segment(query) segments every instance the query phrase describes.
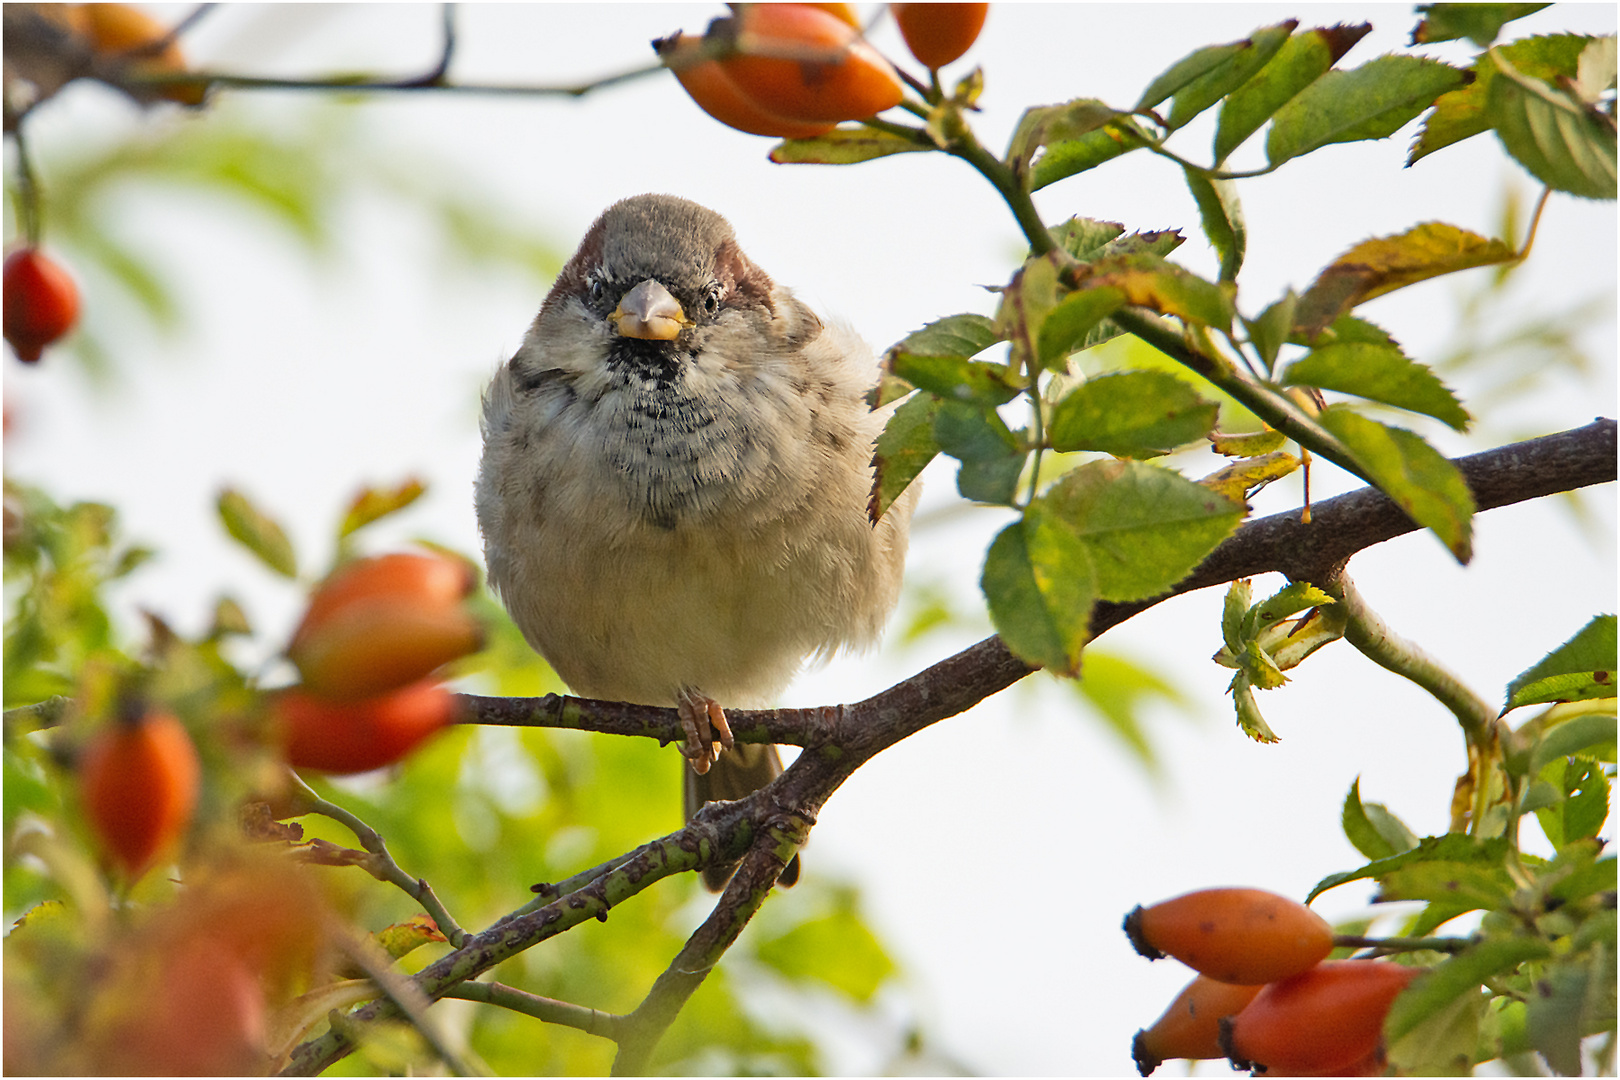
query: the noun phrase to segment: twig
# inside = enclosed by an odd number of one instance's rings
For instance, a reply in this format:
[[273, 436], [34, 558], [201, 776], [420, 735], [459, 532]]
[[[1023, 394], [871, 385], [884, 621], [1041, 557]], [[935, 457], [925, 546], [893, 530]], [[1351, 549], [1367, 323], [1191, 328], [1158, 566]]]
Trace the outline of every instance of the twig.
[[595, 1036], [617, 1041], [624, 1022], [623, 1016], [535, 995], [500, 983], [471, 980], [461, 983], [449, 989], [442, 996], [493, 1005], [530, 1016], [547, 1023], [570, 1027]]

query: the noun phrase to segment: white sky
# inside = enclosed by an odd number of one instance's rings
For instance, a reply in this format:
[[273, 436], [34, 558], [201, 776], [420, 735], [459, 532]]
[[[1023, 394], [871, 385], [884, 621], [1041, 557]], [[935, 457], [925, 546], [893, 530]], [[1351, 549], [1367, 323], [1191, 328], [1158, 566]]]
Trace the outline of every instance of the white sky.
[[[1117, 924], [1129, 907], [1208, 885], [1246, 883], [1301, 897], [1319, 878], [1362, 861], [1339, 834], [1339, 804], [1358, 774], [1364, 799], [1386, 802], [1421, 835], [1441, 831], [1463, 746], [1444, 710], [1340, 645], [1320, 653], [1260, 704], [1283, 742], [1260, 748], [1238, 735], [1216, 665], [1220, 589], [1173, 601], [1105, 636], [1100, 645], [1165, 671], [1196, 701], [1197, 720], [1154, 712], [1167, 781], [1156, 788], [1066, 692], [1040, 677], [900, 745], [861, 770], [828, 804], [812, 841], [810, 871], [859, 879], [872, 921], [903, 960], [929, 1034], [973, 1069], [994, 1074], [1128, 1074], [1130, 1034], [1155, 1018], [1189, 973], [1134, 957]], [[425, 535], [477, 551], [470, 490], [478, 453], [474, 406], [480, 382], [515, 348], [542, 295], [504, 280], [459, 280], [435, 266], [433, 242], [386, 204], [356, 206], [342, 225], [336, 265], [316, 270], [280, 237], [244, 220], [212, 202], [141, 200], [128, 232], [154, 245], [199, 319], [184, 339], [121, 341], [116, 393], [98, 393], [68, 364], [5, 365], [8, 472], [68, 498], [108, 499], [123, 508], [127, 534], [158, 546], [164, 557], [130, 584], [126, 598], [198, 628], [214, 593], [229, 584], [267, 628], [291, 623], [296, 601], [232, 548], [212, 520], [219, 485], [238, 483], [290, 523], [308, 564], [321, 563], [332, 520], [359, 480], [427, 476], [433, 492], [390, 536]], [[369, 106], [367, 135], [426, 176], [461, 177], [568, 250], [605, 204], [645, 190], [684, 194], [728, 215], [751, 257], [825, 313], [849, 320], [878, 348], [944, 313], [993, 310], [980, 285], [1006, 281], [1021, 247], [1009, 214], [963, 163], [913, 154], [846, 169], [770, 166], [769, 143], [710, 123], [667, 79], [650, 79], [576, 101], [403, 95]], [[1593, 541], [1555, 503], [1493, 511], [1476, 520], [1475, 563], [1465, 571], [1423, 534], [1358, 555], [1351, 570], [1372, 605], [1491, 700], [1519, 672], [1615, 602], [1614, 490], [1604, 488], [1586, 502], [1599, 524]], [[1126, 107], [1154, 75], [1189, 51], [1298, 14], [1309, 26], [1371, 18], [1377, 28], [1344, 62], [1348, 66], [1403, 46], [1415, 18], [1404, 5], [996, 5], [970, 60], [987, 69], [980, 137], [999, 151], [1023, 106], [1089, 95]], [[1401, 169], [1412, 126], [1387, 141], [1328, 148], [1242, 187], [1251, 252], [1238, 304], [1251, 315], [1356, 241], [1436, 219], [1491, 234], [1506, 185], [1533, 199], [1534, 186], [1487, 135]], [[679, 28], [699, 33], [719, 5], [468, 6], [455, 73], [463, 79], [561, 82], [619, 71], [651, 57], [645, 42]], [[424, 67], [435, 50], [436, 7], [287, 5], [215, 11], [190, 44], [197, 60], [279, 73], [362, 65], [392, 72]], [[1177, 259], [1213, 274], [1184, 182], [1169, 164], [1141, 154], [1038, 193], [1048, 221], [1082, 213], [1143, 229], [1182, 227], [1191, 238]], [[1520, 290], [1522, 310], [1545, 315], [1615, 292], [1615, 205], [1554, 197]], [[1601, 369], [1589, 385], [1556, 380], [1545, 393], [1517, 401], [1495, 429], [1542, 434], [1615, 413], [1613, 308], [1584, 338]], [[844, 661], [799, 679], [786, 705], [859, 699], [972, 642], [983, 630], [928, 638], [913, 650]], [[984, 545], [1006, 518], [984, 510], [915, 536], [909, 572], [973, 604]], [[1416, 287], [1365, 308], [1419, 359], [1433, 359], [1452, 332], [1463, 275]], [[36, 125], [39, 153], [134, 124], [130, 109], [91, 89], [55, 103]], [[1614, 6], [1559, 5], [1509, 29], [1613, 33]], [[1352, 884], [1318, 902], [1329, 919], [1355, 915], [1371, 891]], [[929, 470], [925, 508], [956, 502], [950, 466]], [[831, 1066], [859, 1073], [883, 1064], [854, 1040]], [[1284, 482], [1257, 501], [1261, 514], [1294, 505], [1299, 489]], [[1172, 144], [1202, 160], [1212, 129], [1206, 122]], [[1355, 486], [1323, 467], [1319, 496]], [[1436, 439], [1451, 454], [1488, 445], [1447, 435]], [[903, 52], [887, 23], [873, 37], [892, 56]], [[254, 105], [273, 111], [298, 101], [261, 94]], [[1461, 63], [1467, 46], [1434, 50]]]

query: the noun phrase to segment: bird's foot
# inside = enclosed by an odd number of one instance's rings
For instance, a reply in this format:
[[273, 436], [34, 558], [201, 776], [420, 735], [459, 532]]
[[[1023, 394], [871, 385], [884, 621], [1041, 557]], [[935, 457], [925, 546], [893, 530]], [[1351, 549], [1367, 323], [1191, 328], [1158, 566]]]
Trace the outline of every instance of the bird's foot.
[[678, 698], [677, 709], [686, 740], [681, 751], [689, 760], [695, 773], [703, 776], [720, 754], [716, 744], [725, 749], [731, 749], [735, 741], [723, 709], [718, 702], [695, 689], [687, 688], [682, 690]]

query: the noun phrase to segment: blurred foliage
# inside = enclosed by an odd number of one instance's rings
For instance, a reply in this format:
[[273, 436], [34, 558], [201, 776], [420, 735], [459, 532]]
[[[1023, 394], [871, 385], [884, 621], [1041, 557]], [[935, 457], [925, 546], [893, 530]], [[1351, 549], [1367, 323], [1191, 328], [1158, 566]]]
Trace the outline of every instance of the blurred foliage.
[[[186, 643], [154, 620], [151, 641], [139, 649], [116, 639], [107, 615], [105, 587], [138, 565], [147, 553], [121, 540], [113, 510], [93, 503], [59, 507], [43, 491], [8, 482], [6, 500], [5, 917], [27, 923], [6, 940], [7, 1001], [31, 1000], [30, 1012], [9, 1013], [41, 1068], [82, 1060], [50, 1057], [40, 1043], [76, 1031], [67, 1011], [111, 994], [92, 972], [128, 948], [140, 925], [183, 902], [175, 883], [203, 879], [242, 855], [236, 807], [277, 790], [273, 743], [258, 717], [259, 690], [221, 658], [225, 629]], [[564, 879], [680, 826], [680, 757], [649, 742], [557, 730], [454, 728], [387, 773], [312, 782], [320, 794], [381, 832], [399, 865], [429, 881], [459, 922], [476, 930], [532, 899], [528, 885]], [[750, 1004], [729, 965], [711, 975], [660, 1045], [655, 1068], [672, 1073], [811, 1074], [827, 1068], [827, 1044], [791, 1024], [796, 1002], [831, 994], [862, 1020], [851, 1031], [886, 1032], [870, 1053], [912, 1059], [927, 1051], [916, 1032], [894, 1030], [875, 1000], [880, 988], [896, 985], [897, 964], [861, 916], [857, 889], [810, 872], [785, 904], [744, 936], [732, 953], [753, 987], [768, 983], [772, 1013]], [[130, 683], [180, 714], [203, 753], [208, 794], [178, 862], [125, 890], [99, 858], [71, 784], [74, 748]], [[557, 937], [495, 969], [490, 977], [533, 993], [619, 1013], [634, 1008], [704, 914], [706, 896], [692, 874], [662, 882], [613, 911], [611, 919]], [[460, 1005], [436, 1009], [459, 1027], [473, 1054], [498, 1074], [592, 1074], [611, 1067], [614, 1047], [604, 1040], [492, 1007]], [[485, 596], [477, 608], [490, 623], [492, 647], [463, 664], [468, 689], [533, 695], [562, 688], [496, 605]], [[406, 921], [422, 910], [407, 895], [350, 867], [302, 867], [348, 924], [369, 933]], [[356, 1075], [403, 1067], [423, 1052], [419, 1040], [403, 1035], [372, 1042], [331, 1071]], [[352, 848], [356, 839], [334, 819], [303, 815], [304, 838]], [[414, 972], [449, 948], [429, 945], [406, 956], [401, 966]], [[72, 693], [73, 707], [53, 706], [50, 694]]]

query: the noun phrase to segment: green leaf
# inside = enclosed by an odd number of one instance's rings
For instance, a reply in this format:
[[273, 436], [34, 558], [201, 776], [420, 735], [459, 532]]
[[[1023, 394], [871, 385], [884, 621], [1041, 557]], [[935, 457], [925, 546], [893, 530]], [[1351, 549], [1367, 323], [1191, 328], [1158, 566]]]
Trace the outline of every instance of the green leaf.
[[1321, 412], [1317, 421], [1348, 447], [1367, 474], [1414, 522], [1434, 532], [1460, 563], [1466, 564], [1471, 557], [1471, 520], [1475, 506], [1472, 494], [1457, 468], [1416, 434], [1403, 429], [1388, 427], [1336, 404]]
[[1214, 160], [1221, 163], [1284, 106], [1328, 71], [1351, 47], [1372, 29], [1369, 23], [1313, 29], [1291, 36], [1265, 66], [1251, 79], [1228, 96], [1220, 111], [1214, 143]]
[[1230, 283], [1213, 284], [1156, 255], [1144, 253], [1106, 257], [1092, 264], [1081, 278], [1083, 287], [1111, 286], [1121, 290], [1129, 303], [1225, 332], [1229, 330], [1236, 312], [1232, 299], [1235, 287]]
[[339, 527], [338, 539], [344, 539], [363, 527], [408, 506], [418, 499], [426, 490], [425, 484], [412, 476], [393, 489], [366, 487], [353, 499]]
[[1507, 700], [1503, 712], [1525, 705], [1545, 702], [1585, 700], [1615, 697], [1615, 679], [1617, 663], [1617, 624], [1615, 615], [1601, 615], [1594, 618], [1576, 635], [1515, 678], [1507, 687]]
[[1081, 651], [1089, 635], [1089, 618], [1096, 596], [1089, 549], [1070, 529], [1048, 515], [1038, 500], [1026, 512], [1025, 518], [1005, 528], [991, 544], [980, 581], [994, 626], [1011, 651], [1025, 661], [1063, 676], [1079, 673]]
[[[1277, 479], [1291, 474], [1299, 468], [1300, 460], [1291, 454], [1275, 451], [1256, 456], [1238, 459], [1213, 473], [1200, 478], [1198, 482], [1234, 502], [1242, 505], [1250, 494]], [[1222, 441], [1229, 444], [1231, 437], [1223, 437]], [[1267, 436], [1274, 434], [1281, 438], [1281, 433], [1267, 432]]]
[[1611, 200], [1617, 198], [1616, 135], [1613, 119], [1590, 107], [1573, 94], [1519, 72], [1500, 52], [1492, 53], [1499, 70], [1488, 91], [1486, 109], [1492, 125], [1507, 151], [1541, 182], [1556, 189], [1587, 198]]
[[1236, 182], [1228, 179], [1214, 179], [1194, 168], [1184, 167], [1184, 175], [1200, 211], [1202, 229], [1220, 259], [1220, 281], [1231, 281], [1235, 279], [1244, 259], [1246, 247], [1246, 227], [1238, 197]]
[[955, 402], [943, 402], [935, 416], [934, 435], [941, 450], [961, 461], [957, 479], [958, 490], [964, 498], [979, 502], [1010, 505], [1025, 463], [1025, 454], [999, 417], [994, 412]]
[[936, 320], [913, 332], [888, 350], [888, 354], [906, 353], [916, 356], [942, 356], [971, 357], [1001, 340], [996, 331], [994, 321], [984, 315], [964, 313], [949, 316]]
[[1514, 890], [1514, 884], [1503, 865], [1438, 860], [1417, 862], [1379, 875], [1382, 900], [1423, 900], [1441, 903], [1450, 908], [1494, 910], [1507, 906]]
[[[1270, 61], [1298, 26], [1298, 20], [1291, 20], [1255, 31], [1250, 38], [1234, 43], [1237, 49], [1204, 72], [1189, 80], [1174, 91], [1174, 102], [1166, 123], [1169, 132], [1177, 130], [1221, 99], [1241, 86]], [[1213, 49], [1225, 49], [1231, 46], [1217, 46]]]
[[280, 525], [256, 507], [245, 495], [234, 489], [224, 489], [217, 499], [217, 511], [227, 533], [273, 571], [290, 578], [297, 577], [296, 557], [290, 541]]
[[822, 982], [857, 1002], [869, 1002], [885, 980], [896, 972], [896, 965], [876, 936], [853, 911], [840, 911], [802, 923], [782, 934], [757, 945], [758, 959], [789, 979], [809, 979]]
[[1073, 140], [1099, 129], [1119, 115], [1112, 107], [1097, 99], [1077, 99], [1060, 105], [1035, 107], [1026, 110], [1021, 117], [1003, 159], [1020, 182], [1028, 183], [1030, 166], [1037, 152], [1049, 144]]
[[1544, 1057], [1555, 1073], [1566, 1075], [1582, 1074], [1581, 1039], [1591, 1030], [1614, 1030], [1615, 1002], [1615, 959], [1612, 950], [1598, 949], [1585, 956], [1575, 956], [1552, 963], [1535, 982], [1535, 991], [1526, 998], [1526, 1029], [1531, 1046]]
[[1091, 334], [1105, 318], [1123, 306], [1126, 298], [1121, 290], [1105, 286], [1085, 289], [1069, 294], [1048, 311], [1040, 326], [1036, 342], [1036, 356], [1041, 367], [1048, 370], [1065, 371], [1068, 356], [1089, 344]]
[[1159, 765], [1152, 740], [1146, 735], [1145, 715], [1149, 704], [1156, 701], [1185, 708], [1190, 704], [1175, 685], [1156, 673], [1118, 656], [1093, 649], [1085, 654], [1082, 675], [1074, 685], [1079, 694], [1103, 720], [1106, 725], [1149, 770], [1157, 773]]
[[[1413, 982], [1395, 1001], [1385, 1019], [1384, 1035], [1391, 1048], [1430, 1017], [1463, 996], [1477, 996], [1486, 980], [1517, 969], [1522, 963], [1547, 957], [1552, 952], [1547, 942], [1536, 936], [1486, 940], [1448, 958]], [[1472, 1051], [1475, 1040], [1470, 1040], [1466, 1049]]]
[[1252, 587], [1249, 579], [1237, 579], [1230, 584], [1224, 598], [1222, 621], [1222, 633], [1225, 646], [1235, 656], [1244, 646], [1243, 629], [1252, 600]]
[[1313, 341], [1322, 330], [1363, 302], [1434, 277], [1471, 268], [1517, 261], [1517, 251], [1500, 240], [1489, 239], [1444, 223], [1423, 223], [1399, 235], [1369, 239], [1357, 244], [1324, 269], [1301, 299], [1295, 314], [1295, 331]]
[[876, 443], [874, 455], [874, 484], [868, 508], [870, 519], [876, 522], [940, 451], [933, 431], [940, 399], [926, 393], [919, 393], [896, 408]]
[[1245, 40], [1226, 44], [1202, 47], [1178, 61], [1152, 81], [1133, 108], [1133, 112], [1151, 109], [1200, 78], [1219, 68], [1227, 66], [1238, 56], [1248, 50], [1249, 43]]
[[1253, 320], [1243, 320], [1251, 342], [1268, 372], [1273, 369], [1281, 346], [1288, 341], [1294, 326], [1294, 315], [1299, 297], [1290, 287], [1281, 298], [1270, 305]]
[[1235, 656], [1250, 684], [1259, 689], [1276, 689], [1286, 684], [1288, 680], [1273, 660], [1260, 646], [1256, 640], [1250, 639], [1245, 642], [1243, 650]]
[[1009, 372], [1004, 365], [975, 361], [957, 356], [921, 356], [905, 352], [891, 353], [889, 360], [892, 372], [908, 382], [945, 400], [992, 407], [1010, 400], [1020, 392], [1020, 387], [1008, 384]]
[[1285, 385], [1305, 385], [1354, 395], [1434, 417], [1458, 431], [1465, 431], [1472, 419], [1455, 396], [1430, 369], [1407, 358], [1398, 346], [1348, 342], [1320, 345], [1302, 358], [1289, 365], [1280, 381]]
[[1595, 837], [1608, 817], [1610, 786], [1601, 764], [1586, 757], [1552, 759], [1540, 772], [1540, 779], [1553, 787], [1560, 800], [1551, 806], [1536, 809], [1537, 818], [1549, 841], [1559, 850], [1576, 841]]
[[1521, 74], [1554, 83], [1561, 78], [1573, 78], [1577, 74], [1582, 53], [1593, 39], [1586, 35], [1562, 34], [1524, 38], [1479, 55], [1472, 66], [1473, 82], [1438, 97], [1432, 112], [1426, 118], [1408, 156], [1408, 166], [1442, 148], [1490, 130], [1491, 122], [1486, 112], [1489, 88], [1497, 73], [1493, 53], [1505, 56]]
[[1501, 837], [1483, 840], [1459, 833], [1448, 833], [1441, 836], [1421, 838], [1416, 848], [1388, 858], [1373, 861], [1355, 870], [1328, 875], [1312, 889], [1305, 901], [1308, 905], [1321, 893], [1352, 881], [1382, 877], [1397, 870], [1423, 862], [1438, 861], [1483, 866], [1500, 866], [1507, 850], [1507, 840]]
[[1031, 257], [1015, 274], [1003, 292], [995, 323], [997, 332], [1011, 343], [1011, 368], [1033, 374], [1038, 370], [1038, 346], [1039, 334], [1048, 314], [1057, 304], [1062, 290], [1058, 283], [1060, 254]]
[[1215, 432], [1210, 436], [1213, 449], [1216, 453], [1231, 457], [1252, 457], [1269, 454], [1279, 449], [1287, 440], [1287, 435], [1269, 427], [1258, 432], [1235, 434]]
[[1038, 190], [1054, 182], [1096, 167], [1125, 153], [1149, 144], [1150, 138], [1132, 118], [1122, 116], [1080, 137], [1051, 144], [1035, 163], [1030, 182], [1031, 190]]
[[1571, 717], [1545, 729], [1542, 733], [1529, 758], [1529, 773], [1534, 774], [1555, 758], [1571, 756], [1607, 745], [1612, 750], [1616, 740], [1616, 720], [1613, 712], [1597, 712]]
[[1442, 94], [1463, 84], [1466, 73], [1436, 60], [1413, 56], [1385, 55], [1349, 71], [1328, 71], [1276, 112], [1266, 143], [1267, 160], [1274, 166], [1329, 144], [1387, 137], [1418, 116]]
[[1091, 462], [1068, 472], [1039, 499], [1072, 528], [1091, 554], [1098, 598], [1123, 602], [1155, 596], [1174, 586], [1237, 526], [1243, 515], [1242, 508], [1176, 473], [1138, 462], [1114, 461]]
[[1168, 372], [1140, 370], [1104, 375], [1086, 381], [1060, 400], [1054, 408], [1048, 433], [1052, 448], [1061, 451], [1099, 451], [1122, 457], [1143, 458], [1159, 456], [1207, 436], [1214, 426], [1219, 405], [1202, 401], [1191, 386]]
[[1233, 697], [1237, 720], [1241, 730], [1251, 739], [1262, 744], [1273, 744], [1281, 741], [1265, 721], [1254, 698], [1248, 675], [1244, 672], [1238, 672], [1228, 688]]
[[1125, 230], [1122, 224], [1075, 216], [1047, 230], [1058, 247], [1079, 261], [1088, 263], [1094, 261], [1105, 253], [1108, 245], [1123, 235]]
[[1550, 6], [1546, 3], [1434, 3], [1417, 5], [1417, 10], [1424, 15], [1412, 32], [1411, 44], [1435, 43], [1465, 38], [1482, 49], [1489, 46], [1495, 39], [1503, 25]]
[[931, 151], [936, 147], [888, 132], [866, 127], [839, 127], [816, 137], [786, 140], [773, 147], [768, 156], [770, 161], [780, 164], [806, 163], [840, 165], [858, 163], [896, 154]]
[[1307, 609], [1333, 603], [1333, 597], [1307, 582], [1291, 582], [1271, 597], [1250, 609], [1245, 619], [1244, 628], [1245, 637], [1252, 638], [1277, 625], [1289, 617]]
[[[1404, 1075], [1469, 1075], [1479, 1041], [1481, 1025], [1489, 1006], [1490, 997], [1477, 988], [1472, 991], [1454, 995], [1431, 1010], [1398, 1041], [1384, 1040], [1387, 1059]], [[1396, 997], [1396, 1006], [1414, 992], [1409, 987]]]

